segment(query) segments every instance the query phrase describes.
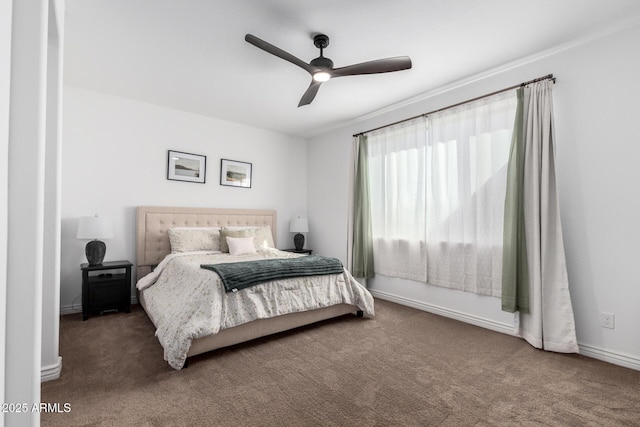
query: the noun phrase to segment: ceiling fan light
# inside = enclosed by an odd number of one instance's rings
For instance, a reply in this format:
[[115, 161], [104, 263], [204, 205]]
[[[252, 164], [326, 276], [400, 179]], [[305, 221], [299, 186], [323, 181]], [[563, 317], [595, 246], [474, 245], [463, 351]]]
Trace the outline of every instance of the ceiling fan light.
[[313, 74], [313, 80], [317, 82], [324, 82], [328, 81], [331, 77], [331, 76], [328, 72], [322, 71], [320, 71]]

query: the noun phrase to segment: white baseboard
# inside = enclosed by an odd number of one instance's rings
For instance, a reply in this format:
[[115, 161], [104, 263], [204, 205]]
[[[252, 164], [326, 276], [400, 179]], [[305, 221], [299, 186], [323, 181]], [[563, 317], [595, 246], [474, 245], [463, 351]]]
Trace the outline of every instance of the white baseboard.
[[640, 359], [636, 357], [626, 355], [595, 347], [578, 343], [579, 349], [581, 355], [589, 357], [603, 361], [620, 366], [640, 371]]
[[[415, 300], [399, 296], [382, 291], [370, 290], [373, 295], [378, 298], [450, 318], [509, 335], [515, 336], [519, 336], [513, 325], [508, 324], [457, 311]], [[583, 344], [578, 343], [579, 349], [581, 355], [624, 367], [640, 371], [640, 359], [638, 358]]]
[[62, 363], [62, 357], [58, 356], [57, 363], [47, 366], [41, 367], [41, 382], [51, 381], [59, 378], [61, 373]]
[[81, 306], [79, 307], [72, 304], [72, 305], [65, 306], [61, 306], [60, 309], [60, 315], [67, 315], [71, 314], [80, 313], [82, 312], [82, 308]]
[[[66, 315], [80, 313], [82, 312], [82, 306], [80, 306], [74, 304], [70, 304], [72, 305], [62, 306], [60, 308], [60, 315]], [[138, 301], [136, 296], [131, 296], [131, 304], [133, 305], [138, 304]]]
[[509, 335], [518, 336], [514, 329], [514, 325], [493, 320], [474, 315], [423, 302], [377, 290], [370, 290], [371, 294], [375, 297], [428, 312], [457, 320]]

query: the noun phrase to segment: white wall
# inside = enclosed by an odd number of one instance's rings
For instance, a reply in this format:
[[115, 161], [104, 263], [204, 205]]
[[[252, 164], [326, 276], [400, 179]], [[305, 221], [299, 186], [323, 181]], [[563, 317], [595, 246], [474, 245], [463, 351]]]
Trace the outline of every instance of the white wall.
[[[6, 321], [7, 295], [7, 272], [8, 238], [7, 234], [8, 220], [8, 182], [9, 133], [10, 117], [11, 61], [1, 61], [0, 66], [0, 297], [0, 354], [0, 384], [5, 384]], [[12, 2], [4, 2], [0, 3], [0, 58], [11, 58], [12, 21]], [[0, 388], [0, 402], [7, 402], [5, 395], [5, 386]], [[4, 415], [0, 419], [0, 427], [5, 427]]]
[[[61, 293], [61, 309], [62, 313], [81, 309], [81, 277], [79, 265], [85, 261], [84, 242], [75, 239], [79, 217], [97, 213], [109, 216], [114, 224], [114, 238], [106, 240], [107, 250], [105, 260], [127, 259], [135, 263], [135, 207], [141, 205], [276, 209], [278, 213], [277, 247], [292, 247], [292, 236], [288, 231], [288, 220], [298, 215], [306, 216], [307, 195], [307, 177], [303, 166], [307, 164], [307, 148], [304, 140], [276, 133], [70, 86], [64, 86], [64, 139], [62, 161], [62, 214]], [[169, 149], [207, 156], [206, 184], [201, 184], [167, 180], [167, 153]], [[219, 186], [220, 158], [253, 163], [252, 189]]]
[[[571, 292], [579, 344], [583, 354], [640, 370], [640, 341], [636, 333], [640, 320], [640, 275], [636, 266], [640, 257], [637, 243], [640, 239], [640, 202], [636, 188], [640, 178], [640, 146], [635, 129], [640, 95], [640, 57], [636, 54], [640, 37], [640, 27], [636, 26], [600, 38], [523, 60], [434, 92], [414, 101], [309, 140], [309, 205], [310, 237], [317, 252], [346, 258], [347, 188], [349, 158], [351, 151], [351, 135], [401, 119], [440, 108], [550, 73], [558, 78], [554, 91], [557, 148], [557, 174]], [[416, 283], [379, 277], [371, 281], [371, 288], [380, 296], [507, 333], [513, 328], [513, 316], [500, 311], [500, 300]], [[615, 329], [603, 329], [599, 323], [600, 311], [615, 313]]]

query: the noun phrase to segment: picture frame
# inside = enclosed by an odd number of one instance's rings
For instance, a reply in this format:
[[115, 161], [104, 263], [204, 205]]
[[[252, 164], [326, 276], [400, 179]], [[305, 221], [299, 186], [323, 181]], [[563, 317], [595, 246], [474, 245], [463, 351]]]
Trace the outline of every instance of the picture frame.
[[184, 181], [204, 184], [206, 181], [206, 156], [172, 150], [168, 150], [167, 175], [168, 180]]
[[252, 184], [252, 163], [238, 161], [226, 159], [221, 159], [220, 176], [220, 185], [247, 188], [251, 188]]

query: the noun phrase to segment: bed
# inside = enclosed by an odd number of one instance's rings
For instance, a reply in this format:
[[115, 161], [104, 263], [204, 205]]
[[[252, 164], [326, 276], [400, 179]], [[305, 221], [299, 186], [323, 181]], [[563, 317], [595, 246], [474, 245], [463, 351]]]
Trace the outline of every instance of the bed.
[[[169, 207], [141, 206], [137, 208], [136, 239], [136, 276], [138, 300], [155, 326], [157, 336], [164, 349], [165, 359], [173, 369], [183, 369], [189, 357], [301, 326], [352, 313], [369, 317], [374, 315], [373, 296], [344, 269], [341, 274], [278, 279], [231, 292], [226, 292], [219, 274], [206, 268], [229, 262], [234, 264], [244, 261], [292, 259], [305, 256], [276, 250], [277, 214], [271, 210]], [[178, 248], [178, 236], [187, 233], [202, 235], [199, 230], [220, 230], [222, 242], [229, 242], [225, 249], [232, 253], [215, 250], [194, 250], [188, 245]], [[243, 233], [250, 233], [257, 249], [255, 253], [238, 251], [238, 244], [250, 240]], [[246, 237], [224, 238], [228, 235]]]

